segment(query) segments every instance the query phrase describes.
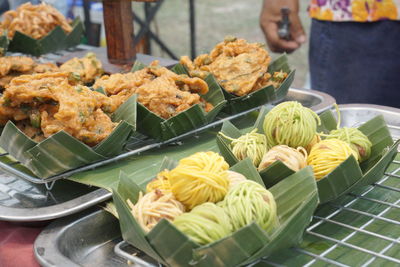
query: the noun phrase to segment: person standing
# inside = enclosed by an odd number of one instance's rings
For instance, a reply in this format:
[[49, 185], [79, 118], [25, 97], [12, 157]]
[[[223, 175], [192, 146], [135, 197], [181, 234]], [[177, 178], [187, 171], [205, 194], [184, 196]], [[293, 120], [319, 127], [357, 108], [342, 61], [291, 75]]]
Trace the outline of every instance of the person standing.
[[[309, 59], [311, 82], [311, 88], [328, 93], [335, 97], [338, 103], [367, 103], [391, 106], [400, 108], [400, 21], [400, 1], [394, 0], [311, 0], [308, 8], [309, 14], [312, 19], [310, 40]], [[263, 7], [260, 18], [260, 24], [270, 48], [273, 52], [292, 52], [306, 42], [306, 36], [299, 17], [299, 0], [264, 0]], [[291, 12], [289, 16], [291, 37], [289, 40], [280, 39], [277, 32], [278, 28], [277, 24], [281, 19], [280, 9], [284, 7], [289, 7]]]

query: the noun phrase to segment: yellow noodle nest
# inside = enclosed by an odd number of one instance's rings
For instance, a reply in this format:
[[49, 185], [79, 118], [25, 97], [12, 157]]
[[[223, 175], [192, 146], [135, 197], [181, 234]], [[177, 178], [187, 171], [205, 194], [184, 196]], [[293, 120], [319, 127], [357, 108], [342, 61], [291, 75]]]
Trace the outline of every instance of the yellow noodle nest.
[[169, 184], [168, 176], [169, 170], [166, 169], [157, 174], [157, 177], [148, 183], [146, 187], [146, 191], [147, 193], [157, 189], [165, 191], [170, 191], [171, 189], [170, 182]]
[[169, 179], [171, 186], [171, 190], [177, 200], [181, 202], [190, 210], [196, 206], [206, 202], [217, 202], [223, 199], [227, 192], [229, 184], [228, 175], [227, 171], [229, 166], [221, 156], [214, 152], [199, 152], [181, 160], [176, 168], [170, 171], [169, 175]]
[[303, 147], [299, 147], [295, 149], [285, 145], [279, 145], [271, 148], [264, 156], [258, 168], [259, 171], [266, 168], [278, 160], [282, 161], [286, 166], [294, 171], [298, 171], [303, 168], [307, 165], [307, 151]]
[[185, 208], [183, 204], [176, 200], [173, 195], [169, 192], [164, 192], [160, 190], [155, 190], [144, 195], [141, 191], [139, 194], [139, 199], [135, 206], [128, 198], [127, 202], [131, 210], [132, 214], [136, 219], [139, 224], [145, 232], [149, 231], [163, 218], [168, 220], [173, 221], [175, 217], [179, 216], [185, 212]]
[[316, 144], [312, 147], [307, 161], [308, 165], [313, 166], [314, 174], [317, 180], [319, 180], [324, 177], [332, 171], [345, 160], [352, 155], [354, 156], [357, 161], [358, 155], [346, 142], [336, 139], [328, 139], [320, 142]]

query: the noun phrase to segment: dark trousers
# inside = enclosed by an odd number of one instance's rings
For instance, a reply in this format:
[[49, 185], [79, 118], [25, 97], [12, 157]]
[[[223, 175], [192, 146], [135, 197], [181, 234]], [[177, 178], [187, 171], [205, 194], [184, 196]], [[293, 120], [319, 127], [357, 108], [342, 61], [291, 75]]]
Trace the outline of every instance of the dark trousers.
[[368, 23], [346, 22], [326, 22], [313, 19], [311, 29], [309, 60], [312, 89], [325, 92], [335, 97], [338, 104], [351, 103], [366, 103], [390, 106], [400, 108], [400, 21], [383, 21]]

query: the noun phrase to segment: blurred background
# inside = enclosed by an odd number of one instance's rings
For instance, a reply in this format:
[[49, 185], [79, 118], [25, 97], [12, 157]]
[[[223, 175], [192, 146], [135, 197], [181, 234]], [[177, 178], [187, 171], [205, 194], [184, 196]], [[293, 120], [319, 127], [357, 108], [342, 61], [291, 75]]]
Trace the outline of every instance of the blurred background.
[[[136, 19], [134, 25], [136, 35], [143, 33], [143, 25], [147, 25], [152, 33], [146, 32], [140, 36], [145, 37], [137, 44], [137, 51], [163, 57], [171, 57], [171, 53], [177, 58], [183, 55], [193, 56], [208, 52], [227, 35], [233, 35], [247, 40], [251, 42], [266, 42], [259, 26], [259, 17], [263, 0], [168, 0], [161, 0], [154, 3], [132, 2], [132, 6]], [[87, 18], [85, 26], [89, 29], [85, 42], [93, 45], [106, 46], [103, 23], [102, 3], [98, 1], [66, 0], [44, 0], [56, 7], [65, 15], [72, 19], [78, 16], [83, 19]], [[289, 56], [290, 63], [296, 70], [296, 77], [292, 87], [303, 88], [309, 88], [308, 69], [308, 42]], [[302, 4], [300, 13], [305, 30], [309, 35], [310, 20], [307, 14], [307, 4]], [[8, 0], [10, 8], [14, 8], [27, 0]], [[154, 41], [154, 35], [158, 39], [158, 43]], [[34, 4], [40, 0], [32, 0]], [[278, 54], [272, 54], [274, 59]], [[161, 43], [164, 49], [159, 48]], [[0, 0], [0, 4], [6, 1]], [[194, 30], [191, 31], [191, 25]]]

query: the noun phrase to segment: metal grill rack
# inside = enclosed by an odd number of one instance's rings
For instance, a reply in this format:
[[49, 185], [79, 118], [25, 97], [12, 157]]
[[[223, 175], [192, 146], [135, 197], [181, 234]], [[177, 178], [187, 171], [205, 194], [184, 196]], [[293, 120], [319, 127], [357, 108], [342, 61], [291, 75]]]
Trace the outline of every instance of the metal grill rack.
[[[310, 225], [306, 230], [303, 241], [298, 247], [281, 251], [270, 257], [256, 262], [252, 266], [324, 266], [328, 265], [339, 266], [400, 266], [400, 152], [388, 168], [381, 180], [374, 184], [354, 191], [333, 202], [328, 203], [318, 208]], [[148, 263], [143, 264], [143, 260], [129, 253], [132, 248], [127, 242], [123, 241], [115, 246], [114, 250], [117, 255], [142, 266], [155, 266]], [[391, 130], [400, 130], [397, 126], [388, 125]], [[399, 138], [392, 135], [395, 139]]]

